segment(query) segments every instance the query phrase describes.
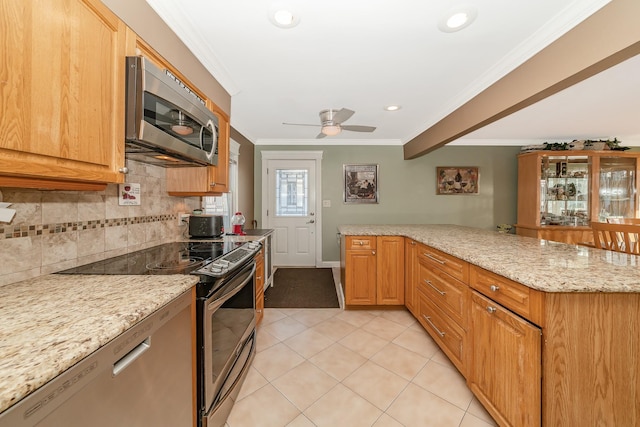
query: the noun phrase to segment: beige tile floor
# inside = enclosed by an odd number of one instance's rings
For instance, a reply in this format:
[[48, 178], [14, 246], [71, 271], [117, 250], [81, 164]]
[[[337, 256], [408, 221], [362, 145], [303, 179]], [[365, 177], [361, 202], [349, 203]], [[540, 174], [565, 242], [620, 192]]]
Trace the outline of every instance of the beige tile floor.
[[375, 426], [380, 427], [404, 426], [481, 427], [496, 425], [467, 387], [463, 378], [411, 314], [407, 311], [359, 311], [335, 309], [272, 309], [265, 309], [264, 319], [258, 330], [256, 356], [227, 423], [227, 427]]

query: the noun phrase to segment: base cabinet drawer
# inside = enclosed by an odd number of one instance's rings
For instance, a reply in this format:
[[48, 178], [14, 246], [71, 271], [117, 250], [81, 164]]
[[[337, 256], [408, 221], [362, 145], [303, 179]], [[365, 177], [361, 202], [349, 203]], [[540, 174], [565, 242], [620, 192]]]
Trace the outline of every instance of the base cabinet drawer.
[[469, 265], [467, 262], [450, 255], [428, 246], [421, 244], [418, 250], [419, 261], [433, 268], [441, 270], [460, 281], [464, 282], [468, 282], [469, 276]]
[[430, 299], [420, 290], [417, 292], [419, 301], [419, 315], [418, 320], [463, 375], [465, 375], [466, 370], [464, 358], [465, 350], [466, 333], [464, 329], [454, 321], [441, 310], [431, 303]]
[[429, 299], [435, 305], [445, 312], [466, 330], [468, 309], [467, 304], [468, 286], [445, 273], [439, 270], [427, 266], [420, 262], [419, 265], [419, 274], [418, 287]]
[[544, 297], [543, 293], [476, 266], [471, 266], [469, 283], [472, 288], [507, 308], [541, 326], [543, 326], [543, 309]]

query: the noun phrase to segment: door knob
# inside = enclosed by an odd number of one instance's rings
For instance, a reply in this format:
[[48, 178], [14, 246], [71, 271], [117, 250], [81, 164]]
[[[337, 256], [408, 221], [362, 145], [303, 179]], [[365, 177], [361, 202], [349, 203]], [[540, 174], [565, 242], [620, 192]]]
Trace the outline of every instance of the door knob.
[[305, 223], [309, 224], [315, 223], [315, 220], [311, 220]]

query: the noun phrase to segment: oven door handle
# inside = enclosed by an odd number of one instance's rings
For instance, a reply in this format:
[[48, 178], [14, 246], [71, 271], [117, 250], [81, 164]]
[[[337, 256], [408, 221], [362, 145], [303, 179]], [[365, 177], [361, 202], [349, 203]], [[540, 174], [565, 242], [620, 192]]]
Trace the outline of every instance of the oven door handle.
[[[208, 301], [213, 300], [207, 304], [207, 310], [211, 311], [215, 310], [224, 304], [229, 299], [241, 290], [254, 276], [256, 269], [256, 263], [254, 262], [248, 274], [241, 273], [235, 278], [218, 291], [211, 297], [206, 300]], [[241, 279], [241, 283], [236, 285], [236, 284]]]

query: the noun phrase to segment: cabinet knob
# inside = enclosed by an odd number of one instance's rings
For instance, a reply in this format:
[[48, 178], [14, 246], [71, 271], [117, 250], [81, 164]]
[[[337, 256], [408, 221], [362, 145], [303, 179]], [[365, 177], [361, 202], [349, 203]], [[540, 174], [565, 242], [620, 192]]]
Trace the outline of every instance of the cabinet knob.
[[499, 286], [495, 285], [491, 285], [490, 288], [490, 289], [492, 292], [496, 292], [500, 290]]
[[361, 241], [358, 242], [360, 246], [363, 246], [364, 243]]
[[120, 173], [125, 174], [129, 173], [129, 169], [127, 167], [123, 167], [118, 170], [119, 172]]
[[376, 255], [376, 252], [374, 251], [372, 251], [372, 255]]
[[210, 185], [210, 187], [215, 187], [216, 185], [216, 183], [215, 182], [211, 182]]
[[496, 308], [494, 307], [488, 306], [486, 309], [488, 313], [492, 314], [496, 312]]

